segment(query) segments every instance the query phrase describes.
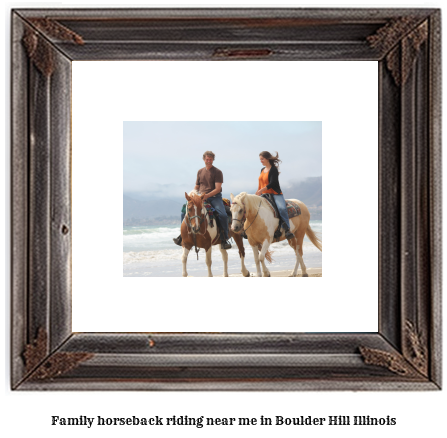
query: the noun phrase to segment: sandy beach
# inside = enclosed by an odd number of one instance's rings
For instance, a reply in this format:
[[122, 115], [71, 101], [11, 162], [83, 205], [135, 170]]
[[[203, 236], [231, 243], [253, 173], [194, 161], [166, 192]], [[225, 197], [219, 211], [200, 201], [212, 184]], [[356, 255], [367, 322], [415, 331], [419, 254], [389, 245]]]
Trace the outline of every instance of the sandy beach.
[[[282, 270], [274, 271], [269, 269], [270, 273], [271, 273], [271, 277], [288, 277], [292, 274], [292, 270]], [[322, 277], [322, 268], [308, 268], [307, 271], [309, 277]], [[242, 277], [242, 274], [229, 274], [229, 277]], [[256, 272], [254, 273], [250, 271], [250, 276], [252, 277], [256, 277]], [[298, 277], [301, 277], [301, 272], [299, 269], [298, 273]], [[214, 275], [217, 277], [222, 277], [222, 275]]]

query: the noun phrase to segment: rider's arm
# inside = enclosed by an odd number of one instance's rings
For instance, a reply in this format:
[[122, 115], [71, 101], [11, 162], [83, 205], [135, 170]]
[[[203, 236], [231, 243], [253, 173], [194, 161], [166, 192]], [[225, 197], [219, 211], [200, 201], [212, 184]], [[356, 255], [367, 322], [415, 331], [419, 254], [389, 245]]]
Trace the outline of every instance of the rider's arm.
[[195, 190], [198, 192], [200, 187], [200, 169], [197, 174], [196, 181], [194, 189]]
[[215, 189], [204, 196], [204, 199], [206, 199], [210, 197], [214, 196], [219, 193], [221, 192], [222, 183], [215, 182]]

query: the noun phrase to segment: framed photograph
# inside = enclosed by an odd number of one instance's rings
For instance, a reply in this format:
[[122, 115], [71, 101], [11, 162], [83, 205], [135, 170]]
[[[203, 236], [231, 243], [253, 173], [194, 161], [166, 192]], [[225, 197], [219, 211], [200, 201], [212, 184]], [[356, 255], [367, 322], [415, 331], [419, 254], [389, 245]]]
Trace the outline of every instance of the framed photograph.
[[[27, 390], [435, 390], [441, 388], [441, 28], [439, 9], [16, 9], [12, 14], [12, 389]], [[260, 138], [244, 141], [243, 129], [251, 129], [266, 139], [273, 128], [278, 145], [283, 130], [296, 137], [306, 122], [318, 126], [323, 172], [315, 170], [335, 191], [326, 193], [323, 185], [325, 228], [324, 274], [315, 278], [243, 278], [235, 260], [235, 278], [198, 278], [206, 263], [202, 260], [194, 279], [169, 274], [175, 261], [157, 262], [155, 276], [147, 269], [148, 249], [123, 245], [123, 195], [146, 184], [164, 194], [167, 189], [190, 191], [210, 139], [240, 130], [227, 140], [233, 161], [226, 164], [229, 191], [250, 186], [249, 166], [259, 167]], [[335, 108], [305, 94], [305, 70], [312, 65], [320, 83], [307, 87], [314, 96], [334, 94]], [[127, 137], [146, 128], [144, 151], [128, 156]], [[290, 103], [301, 99], [329, 112], [290, 112]], [[347, 176], [342, 164], [347, 156], [356, 157], [356, 168]], [[349, 116], [336, 108], [349, 99], [355, 116]], [[142, 256], [146, 270], [126, 267]], [[355, 265], [358, 276], [345, 274], [346, 260]], [[355, 254], [347, 251], [350, 230], [356, 241]], [[179, 179], [164, 179], [170, 162]], [[198, 155], [195, 165], [184, 159], [190, 151]], [[365, 103], [361, 90], [370, 88], [373, 97]], [[292, 174], [293, 159], [284, 160], [284, 169]], [[338, 73], [338, 65], [348, 66], [352, 75]], [[125, 116], [117, 115], [116, 107], [132, 108]], [[362, 225], [353, 225], [352, 211], [357, 211]], [[351, 317], [355, 322], [350, 328], [342, 323]], [[338, 111], [348, 121], [335, 122]], [[319, 318], [331, 323], [310, 324]], [[184, 140], [183, 150], [172, 147]], [[136, 179], [150, 172], [152, 179]], [[138, 96], [131, 105], [126, 96]], [[330, 126], [340, 127], [339, 135]]]
[[[232, 223], [227, 212], [232, 207], [231, 194], [234, 198], [242, 193], [254, 194], [258, 188], [261, 165], [258, 153], [275, 147], [271, 154], [279, 157], [280, 185], [284, 198], [300, 200], [304, 205], [290, 204], [287, 209], [294, 232], [300, 224], [309, 224], [317, 239], [322, 233], [322, 121], [123, 121], [123, 152], [116, 148], [118, 155], [122, 155], [123, 167], [123, 277], [179, 277], [184, 275], [195, 276], [252, 276], [258, 274], [248, 239], [231, 230]], [[225, 208], [225, 222], [229, 222], [230, 228], [226, 241], [231, 241], [227, 261], [222, 260], [220, 237], [221, 217], [206, 198], [202, 203], [207, 210], [198, 209], [200, 227], [197, 233], [191, 234], [189, 225], [194, 218], [186, 212], [187, 195], [194, 191], [199, 170], [206, 168], [203, 157], [204, 152], [212, 153], [212, 164], [207, 165], [212, 173], [215, 168], [222, 173], [221, 191], [212, 199], [222, 198]], [[270, 276], [289, 276], [294, 269], [296, 256], [285, 238], [274, 240], [269, 247], [270, 253], [275, 253], [275, 261], [267, 262]], [[322, 276], [322, 252], [305, 234], [301, 245], [306, 254], [305, 275]], [[203, 105], [204, 100], [200, 93], [209, 87], [202, 85], [204, 70], [210, 70], [209, 75], [216, 79], [220, 65], [208, 62], [196, 79], [188, 77], [188, 82], [196, 91], [196, 101]], [[255, 67], [256, 63], [230, 63], [240, 85], [247, 89], [247, 82], [254, 82], [252, 69], [243, 77], [244, 66]], [[191, 247], [183, 272], [181, 241], [178, 237], [184, 220]], [[199, 64], [180, 62], [182, 72], [193, 71]], [[155, 68], [162, 72], [176, 67], [171, 63], [159, 63]], [[257, 226], [256, 209], [252, 218], [247, 224], [247, 231]], [[266, 80], [262, 72], [257, 72], [255, 89]], [[205, 248], [209, 244], [211, 265], [208, 272]], [[234, 80], [228, 80], [219, 88], [234, 87]], [[174, 92], [180, 101], [188, 101], [179, 90]], [[234, 103], [226, 106], [236, 118]], [[210, 109], [216, 96], [212, 96], [205, 106]], [[188, 119], [192, 117], [194, 106], [190, 101]], [[153, 68], [146, 73], [154, 77], [156, 73]], [[219, 95], [219, 105], [223, 107], [224, 99]], [[87, 182], [85, 188], [85, 195], [92, 184]], [[175, 87], [185, 87], [181, 79]], [[278, 213], [271, 211], [272, 221]], [[192, 263], [200, 257], [201, 263]], [[157, 164], [147, 166], [142, 162]], [[244, 101], [251, 100], [245, 94]], [[86, 140], [86, 149], [91, 147]]]

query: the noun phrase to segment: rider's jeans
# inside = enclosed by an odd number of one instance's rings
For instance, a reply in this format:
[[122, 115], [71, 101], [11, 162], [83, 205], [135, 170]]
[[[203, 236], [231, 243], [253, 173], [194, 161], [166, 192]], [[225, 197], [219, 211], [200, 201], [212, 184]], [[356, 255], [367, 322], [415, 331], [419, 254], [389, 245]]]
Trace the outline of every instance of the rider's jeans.
[[228, 221], [227, 216], [223, 202], [221, 193], [220, 193], [212, 197], [206, 199], [212, 206], [215, 210], [219, 217], [219, 220], [224, 230], [225, 238], [225, 240], [228, 240]]

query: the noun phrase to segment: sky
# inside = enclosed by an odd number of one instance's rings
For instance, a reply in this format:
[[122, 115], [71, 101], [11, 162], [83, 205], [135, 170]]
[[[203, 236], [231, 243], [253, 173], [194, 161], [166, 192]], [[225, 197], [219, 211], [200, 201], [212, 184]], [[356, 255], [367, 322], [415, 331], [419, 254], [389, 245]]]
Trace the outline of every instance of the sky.
[[280, 184], [284, 191], [289, 183], [299, 181], [309, 177], [322, 176], [322, 121], [290, 122], [161, 122], [125, 121], [123, 128], [123, 193], [135, 198], [164, 196], [178, 198], [194, 188], [197, 172], [204, 164], [202, 156], [205, 151], [210, 150], [216, 155], [214, 165], [223, 172], [224, 182], [222, 187], [224, 197], [242, 192], [254, 193], [257, 188], [259, 174], [262, 167], [259, 158], [260, 151], [278, 152], [281, 160], [280, 169]]

